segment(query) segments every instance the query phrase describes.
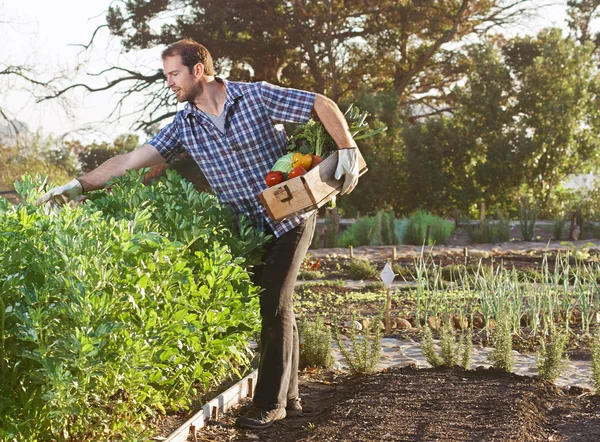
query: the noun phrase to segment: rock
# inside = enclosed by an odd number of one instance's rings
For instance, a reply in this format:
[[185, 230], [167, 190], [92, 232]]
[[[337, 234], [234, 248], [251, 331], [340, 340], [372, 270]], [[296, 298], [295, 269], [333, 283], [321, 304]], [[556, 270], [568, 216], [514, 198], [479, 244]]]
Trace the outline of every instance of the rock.
[[478, 329], [483, 329], [485, 324], [484, 323], [483, 318], [479, 317], [480, 316], [475, 316], [473, 319], [473, 328]]
[[438, 330], [440, 327], [441, 329], [441, 321], [437, 318], [433, 316], [432, 316], [428, 318], [427, 322], [429, 326], [432, 330]]
[[467, 317], [463, 316], [455, 315], [452, 318], [454, 328], [457, 329], [464, 329], [468, 328], [468, 321]]
[[361, 323], [357, 321], [348, 321], [344, 323], [344, 327], [351, 328], [352, 328], [357, 331], [362, 331], [363, 329], [363, 327]]
[[369, 318], [365, 318], [360, 320], [360, 323], [362, 327], [362, 330], [364, 330], [368, 328], [370, 324], [370, 320]]
[[411, 324], [408, 320], [401, 318], [395, 318], [394, 320], [396, 328], [400, 329], [401, 330], [409, 330], [413, 328]]

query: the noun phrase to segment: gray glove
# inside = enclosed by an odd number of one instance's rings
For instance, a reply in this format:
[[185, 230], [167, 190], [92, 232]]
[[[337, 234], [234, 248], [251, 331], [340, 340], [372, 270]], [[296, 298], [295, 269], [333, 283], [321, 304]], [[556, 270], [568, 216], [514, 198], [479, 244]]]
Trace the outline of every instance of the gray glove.
[[349, 194], [355, 187], [358, 181], [359, 175], [358, 158], [357, 149], [355, 148], [338, 149], [338, 162], [334, 177], [338, 180], [344, 175], [344, 181], [341, 193], [342, 195]]
[[83, 193], [83, 188], [81, 184], [77, 179], [74, 179], [62, 186], [54, 188], [44, 194], [43, 196], [36, 200], [34, 204], [37, 206], [47, 203], [54, 205], [61, 205], [73, 200], [77, 200]]

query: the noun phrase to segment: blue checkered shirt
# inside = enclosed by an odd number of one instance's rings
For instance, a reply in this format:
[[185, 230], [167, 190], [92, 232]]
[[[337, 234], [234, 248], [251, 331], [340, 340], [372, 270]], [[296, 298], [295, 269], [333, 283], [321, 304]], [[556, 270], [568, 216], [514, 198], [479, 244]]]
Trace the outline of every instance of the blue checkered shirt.
[[266, 188], [265, 177], [275, 162], [287, 152], [287, 136], [281, 122], [306, 123], [314, 105], [315, 93], [280, 87], [264, 82], [251, 83], [231, 82], [219, 78], [227, 88], [224, 109], [226, 117], [224, 135], [220, 132], [205, 113], [188, 103], [175, 115], [174, 120], [149, 141], [168, 162], [172, 161], [185, 151], [195, 160], [221, 202], [230, 206], [236, 214], [246, 216], [256, 228], [264, 229], [266, 220], [277, 237], [299, 225], [311, 212], [276, 223], [270, 219], [257, 196]]

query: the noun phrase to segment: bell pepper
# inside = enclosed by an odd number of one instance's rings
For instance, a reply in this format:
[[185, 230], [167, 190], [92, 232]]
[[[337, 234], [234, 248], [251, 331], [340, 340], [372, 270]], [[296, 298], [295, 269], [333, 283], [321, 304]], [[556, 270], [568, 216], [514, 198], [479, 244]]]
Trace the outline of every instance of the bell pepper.
[[305, 170], [309, 170], [311, 166], [312, 162], [312, 156], [309, 154], [304, 154], [297, 152], [293, 154], [292, 163], [292, 165], [294, 168], [298, 166], [302, 166]]
[[307, 171], [304, 167], [299, 165], [292, 169], [288, 175], [289, 179], [291, 179], [305, 174]]
[[271, 171], [266, 175], [265, 180], [268, 187], [271, 187], [284, 181], [285, 179], [284, 175], [282, 172], [278, 171]]

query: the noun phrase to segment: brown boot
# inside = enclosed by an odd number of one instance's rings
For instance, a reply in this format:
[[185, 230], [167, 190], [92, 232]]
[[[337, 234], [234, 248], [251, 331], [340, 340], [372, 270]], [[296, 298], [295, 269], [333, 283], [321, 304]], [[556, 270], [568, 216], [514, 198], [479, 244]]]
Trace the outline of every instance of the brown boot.
[[289, 417], [296, 417], [302, 415], [302, 411], [303, 411], [301, 404], [301, 399], [298, 397], [294, 399], [290, 399], [287, 401], [286, 410], [286, 416]]
[[269, 427], [277, 420], [284, 419], [286, 416], [286, 408], [278, 408], [267, 410], [252, 406], [246, 414], [237, 418], [236, 422], [236, 426], [240, 428], [253, 429], [261, 429]]

